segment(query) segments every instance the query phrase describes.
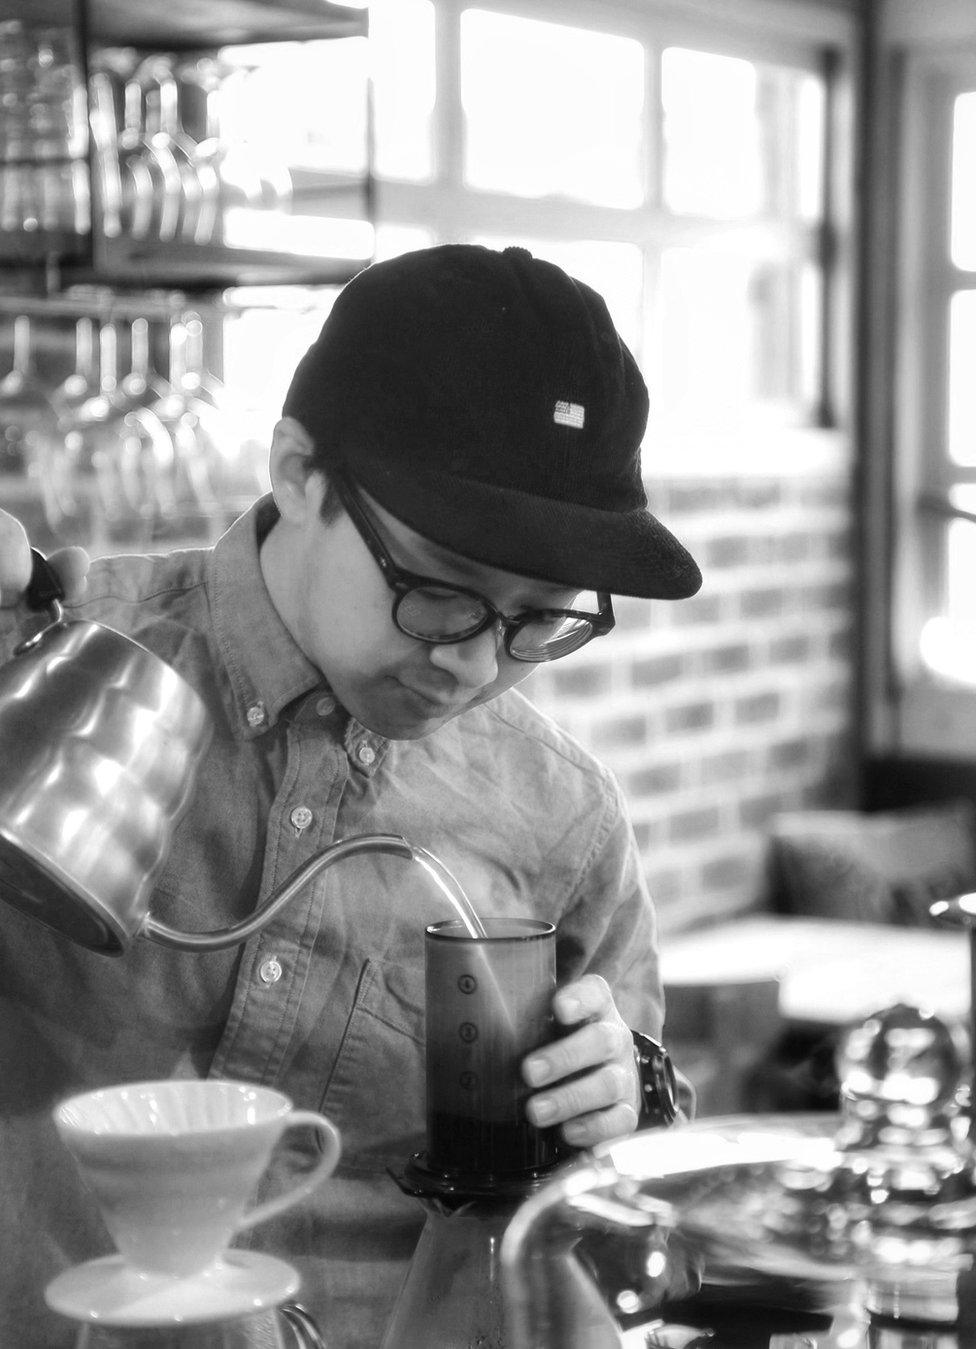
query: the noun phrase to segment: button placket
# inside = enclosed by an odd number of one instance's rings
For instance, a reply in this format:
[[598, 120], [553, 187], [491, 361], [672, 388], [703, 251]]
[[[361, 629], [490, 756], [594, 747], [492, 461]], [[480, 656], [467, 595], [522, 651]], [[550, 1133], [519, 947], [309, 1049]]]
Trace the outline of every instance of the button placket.
[[[228, 1076], [276, 1080], [301, 1011], [302, 999], [323, 900], [314, 881], [304, 888], [248, 945], [242, 962], [232, 1025], [214, 1060], [215, 1069]], [[295, 723], [286, 725], [287, 761], [282, 767], [268, 825], [262, 893], [267, 893], [332, 838], [339, 798], [349, 773], [349, 762], [343, 747], [322, 736], [317, 720], [313, 729]]]

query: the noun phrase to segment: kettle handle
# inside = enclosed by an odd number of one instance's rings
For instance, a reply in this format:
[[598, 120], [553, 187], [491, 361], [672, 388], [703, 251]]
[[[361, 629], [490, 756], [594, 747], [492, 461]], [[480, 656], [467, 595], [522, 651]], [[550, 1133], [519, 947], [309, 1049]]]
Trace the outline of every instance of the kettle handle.
[[31, 548], [32, 572], [25, 594], [25, 599], [29, 608], [39, 611], [47, 608], [50, 622], [19, 644], [14, 651], [14, 655], [22, 655], [36, 648], [47, 634], [64, 623], [62, 601], [64, 597], [64, 590], [57, 573], [42, 553]]
[[60, 622], [62, 617], [61, 603], [64, 599], [65, 593], [58, 574], [43, 554], [33, 547], [31, 551], [32, 571], [25, 596], [27, 604], [31, 609], [39, 611], [48, 607], [53, 622]]

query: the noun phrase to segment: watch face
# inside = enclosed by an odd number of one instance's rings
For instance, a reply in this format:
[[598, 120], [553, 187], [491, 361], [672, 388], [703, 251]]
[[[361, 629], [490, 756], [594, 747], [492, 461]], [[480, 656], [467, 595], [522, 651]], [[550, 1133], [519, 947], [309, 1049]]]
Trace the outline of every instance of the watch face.
[[640, 1074], [643, 1102], [640, 1124], [645, 1127], [654, 1124], [664, 1125], [673, 1123], [678, 1116], [677, 1087], [673, 1065], [666, 1049], [658, 1042], [638, 1032], [633, 1032], [638, 1070]]

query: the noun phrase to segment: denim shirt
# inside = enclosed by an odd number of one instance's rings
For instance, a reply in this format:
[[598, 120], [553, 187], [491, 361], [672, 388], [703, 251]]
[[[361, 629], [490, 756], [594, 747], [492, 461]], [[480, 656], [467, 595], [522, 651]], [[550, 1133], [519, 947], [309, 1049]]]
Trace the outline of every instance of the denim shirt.
[[[424, 1145], [424, 927], [453, 914], [423, 868], [397, 856], [363, 853], [325, 870], [243, 946], [207, 953], [176, 951], [139, 937], [120, 958], [90, 952], [0, 904], [0, 1242], [0, 1345], [71, 1346], [76, 1327], [45, 1309], [42, 1289], [62, 1269], [113, 1250], [111, 1243], [53, 1130], [51, 1106], [70, 1093], [121, 1081], [173, 1077], [233, 1077], [275, 1086], [299, 1107], [323, 1111], [342, 1132], [343, 1155], [338, 1170], [309, 1200], [249, 1234], [249, 1244], [291, 1262], [302, 1276], [302, 1294], [333, 1349], [376, 1349], [424, 1219], [422, 1206], [401, 1192], [390, 1176]], [[536, 916], [556, 924], [559, 981], [595, 971], [606, 977], [629, 1024], [659, 1036], [663, 1016], [653, 913], [621, 794], [608, 772], [515, 689], [414, 741], [386, 741], [348, 717], [282, 625], [261, 579], [258, 544], [276, 517], [267, 498], [236, 522], [213, 548], [95, 562], [84, 601], [69, 612], [127, 632], [173, 665], [204, 697], [214, 722], [214, 737], [151, 902], [152, 915], [179, 929], [210, 930], [244, 918], [303, 862], [333, 840], [365, 833], [397, 833], [431, 851], [452, 870], [481, 915]], [[263, 1191], [275, 1193], [315, 1145], [297, 1130], [278, 1151]], [[0, 655], [9, 658], [25, 617], [23, 610], [0, 613]]]

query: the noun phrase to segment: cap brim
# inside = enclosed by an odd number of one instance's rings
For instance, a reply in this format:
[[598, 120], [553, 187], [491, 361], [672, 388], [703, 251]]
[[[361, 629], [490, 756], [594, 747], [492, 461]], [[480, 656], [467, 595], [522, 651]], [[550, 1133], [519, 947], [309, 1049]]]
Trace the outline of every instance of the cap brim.
[[358, 455], [350, 475], [390, 513], [423, 536], [477, 562], [552, 583], [648, 599], [684, 599], [696, 594], [702, 585], [701, 571], [692, 556], [670, 531], [645, 508], [628, 512], [606, 511], [466, 479], [440, 472]]

